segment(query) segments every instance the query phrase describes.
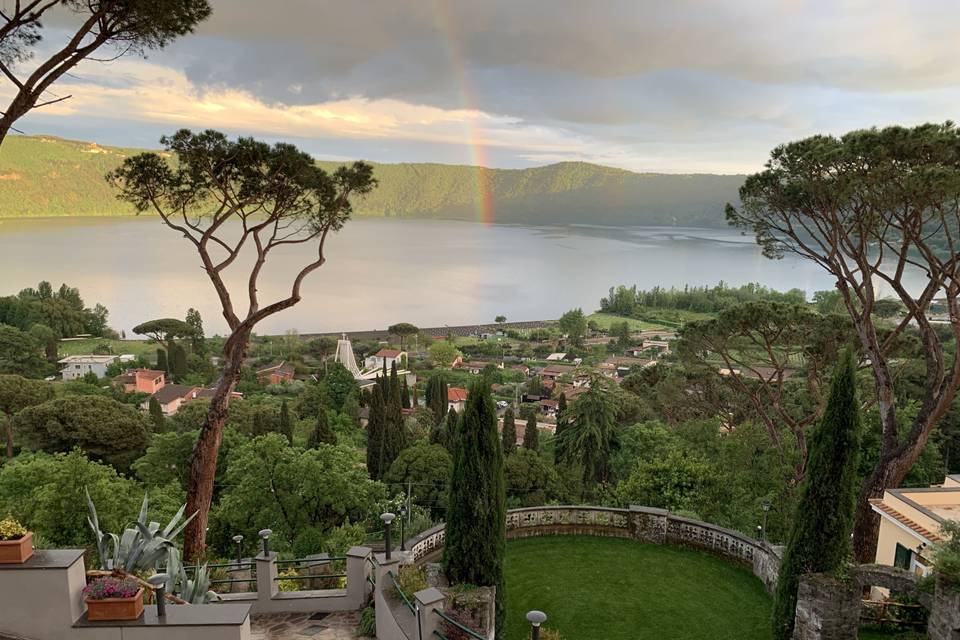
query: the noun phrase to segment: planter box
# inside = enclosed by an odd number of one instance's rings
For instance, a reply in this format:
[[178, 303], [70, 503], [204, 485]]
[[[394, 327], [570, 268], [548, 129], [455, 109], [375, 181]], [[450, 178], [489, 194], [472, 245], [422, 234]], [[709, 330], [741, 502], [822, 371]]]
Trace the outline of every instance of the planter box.
[[24, 563], [33, 555], [32, 538], [32, 532], [28, 532], [27, 534], [18, 540], [6, 541], [0, 541], [0, 564], [20, 564]]
[[95, 600], [85, 599], [87, 607], [87, 619], [91, 621], [112, 621], [137, 620], [144, 612], [143, 597], [144, 588], [141, 588], [136, 595], [130, 598], [115, 598]]

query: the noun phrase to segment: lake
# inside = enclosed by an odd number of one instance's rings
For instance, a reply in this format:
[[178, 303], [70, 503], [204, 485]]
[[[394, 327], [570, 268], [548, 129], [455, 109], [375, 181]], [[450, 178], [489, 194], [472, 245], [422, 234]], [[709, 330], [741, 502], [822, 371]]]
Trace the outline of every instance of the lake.
[[[258, 325], [258, 333], [281, 333], [293, 327], [301, 333], [382, 329], [395, 322], [410, 322], [424, 327], [489, 322], [502, 313], [511, 321], [555, 318], [572, 307], [595, 310], [611, 285], [636, 284], [641, 287], [758, 283], [782, 290], [800, 288], [808, 292], [832, 288], [833, 281], [813, 264], [791, 256], [777, 262], [763, 258], [753, 239], [734, 230], [648, 227], [608, 228], [587, 226], [531, 227], [448, 221], [357, 219], [328, 241], [328, 262], [305, 281], [302, 302]], [[208, 335], [226, 330], [215, 295], [192, 245], [153, 217], [0, 220], [0, 295], [8, 295], [47, 279], [57, 288], [62, 281], [79, 288], [88, 306], [100, 301], [110, 310], [110, 324], [119, 331], [160, 316], [183, 318], [189, 306], [200, 310]], [[310, 250], [300, 247], [271, 256], [260, 287], [262, 301], [284, 296], [295, 268], [309, 258]], [[237, 279], [227, 279], [240, 292], [248, 264], [236, 263]]]

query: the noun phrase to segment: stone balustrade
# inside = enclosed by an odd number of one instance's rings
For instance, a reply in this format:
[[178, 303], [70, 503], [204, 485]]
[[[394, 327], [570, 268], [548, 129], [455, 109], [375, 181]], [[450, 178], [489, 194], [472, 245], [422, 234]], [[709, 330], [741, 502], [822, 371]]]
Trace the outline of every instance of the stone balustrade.
[[[768, 591], [772, 591], [776, 583], [780, 560], [779, 548], [751, 538], [743, 534], [708, 523], [676, 515], [661, 509], [633, 506], [627, 509], [584, 506], [545, 506], [510, 510], [506, 516], [507, 539], [551, 535], [589, 535], [635, 539], [646, 543], [665, 544], [707, 551], [739, 564], [752, 571], [764, 584]], [[435, 559], [442, 549], [444, 540], [444, 525], [423, 532], [408, 543], [409, 556], [414, 563], [419, 564]]]

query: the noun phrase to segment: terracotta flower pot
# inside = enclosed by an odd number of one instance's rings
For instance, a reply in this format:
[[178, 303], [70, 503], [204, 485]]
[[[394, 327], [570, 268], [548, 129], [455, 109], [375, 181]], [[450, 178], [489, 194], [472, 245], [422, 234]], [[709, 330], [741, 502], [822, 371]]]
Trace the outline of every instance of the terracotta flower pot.
[[32, 556], [34, 551], [32, 545], [32, 532], [29, 532], [20, 539], [7, 541], [0, 541], [0, 564], [21, 564], [25, 562]]
[[87, 607], [87, 619], [91, 621], [108, 621], [137, 620], [144, 612], [143, 597], [143, 587], [135, 595], [129, 598], [114, 598], [93, 600], [89, 599], [85, 600]]

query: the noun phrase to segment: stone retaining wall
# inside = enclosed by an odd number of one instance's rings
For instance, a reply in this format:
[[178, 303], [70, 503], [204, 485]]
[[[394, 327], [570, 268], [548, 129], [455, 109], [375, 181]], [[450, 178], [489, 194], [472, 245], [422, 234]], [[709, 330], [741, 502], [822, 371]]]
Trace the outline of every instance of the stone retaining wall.
[[[741, 565], [750, 570], [762, 581], [769, 592], [775, 587], [780, 560], [780, 549], [749, 537], [740, 533], [700, 521], [678, 516], [662, 509], [632, 506], [628, 509], [582, 506], [550, 506], [508, 510], [506, 526], [508, 539], [552, 535], [590, 535], [634, 539], [649, 543], [670, 545], [706, 551]], [[444, 526], [440, 525], [421, 534], [407, 544], [413, 562], [419, 564], [434, 559], [442, 549], [445, 534]]]

